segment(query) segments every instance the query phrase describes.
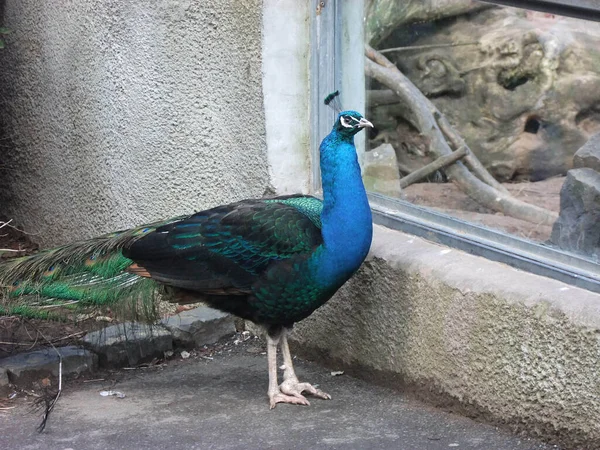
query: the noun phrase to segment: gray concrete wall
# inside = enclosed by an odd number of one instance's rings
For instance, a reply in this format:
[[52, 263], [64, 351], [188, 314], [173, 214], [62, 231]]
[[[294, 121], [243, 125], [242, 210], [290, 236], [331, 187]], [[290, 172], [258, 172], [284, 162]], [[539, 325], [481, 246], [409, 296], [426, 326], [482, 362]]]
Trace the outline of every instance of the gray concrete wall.
[[279, 194], [308, 193], [310, 184], [310, 137], [311, 112], [310, 103], [310, 17], [312, 6], [311, 2], [299, 2], [295, 0], [266, 0], [263, 5], [263, 35], [262, 56], [263, 90], [270, 179], [273, 190]]
[[262, 2], [258, 0], [198, 0], [131, 2], [124, 0], [81, 0], [63, 1], [5, 0], [2, 24], [13, 31], [7, 38], [7, 48], [0, 52], [1, 169], [0, 174], [0, 211], [34, 234], [43, 245], [52, 245], [159, 218], [193, 211], [240, 198], [261, 196], [269, 186], [261, 73]]
[[296, 344], [294, 349], [313, 358], [317, 355], [334, 369], [346, 368], [361, 376], [425, 394], [428, 400], [441, 405], [448, 405], [480, 419], [507, 424], [567, 444], [568, 448], [600, 448], [600, 295], [422, 240], [418, 238], [376, 226], [370, 257], [356, 276], [344, 286], [333, 299], [307, 319], [296, 325], [293, 335]]

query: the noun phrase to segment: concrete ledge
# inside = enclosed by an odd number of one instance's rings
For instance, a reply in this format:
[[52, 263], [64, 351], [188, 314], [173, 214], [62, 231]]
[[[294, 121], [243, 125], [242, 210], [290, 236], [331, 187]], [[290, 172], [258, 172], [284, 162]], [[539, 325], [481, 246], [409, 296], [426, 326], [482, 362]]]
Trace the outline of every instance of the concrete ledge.
[[378, 375], [380, 380], [424, 393], [437, 403], [462, 407], [463, 411], [492, 421], [510, 424], [556, 442], [587, 448], [600, 448], [600, 295], [566, 285], [560, 282], [516, 270], [508, 266], [431, 243], [416, 237], [376, 226], [371, 255], [357, 275], [340, 290], [333, 299], [307, 319], [296, 326], [293, 337], [300, 352], [339, 364], [364, 376]]

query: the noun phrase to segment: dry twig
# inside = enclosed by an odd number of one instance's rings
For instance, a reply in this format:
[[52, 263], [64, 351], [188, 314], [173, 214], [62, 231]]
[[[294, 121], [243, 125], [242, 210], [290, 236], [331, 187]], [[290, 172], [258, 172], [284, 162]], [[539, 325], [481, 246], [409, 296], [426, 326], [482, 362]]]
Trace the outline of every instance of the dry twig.
[[63, 364], [62, 355], [50, 340], [32, 323], [30, 323], [35, 328], [37, 332], [53, 349], [59, 357], [58, 378], [58, 390], [54, 393], [47, 390], [46, 391], [43, 396], [39, 397], [34, 404], [34, 407], [42, 406], [44, 410], [41, 423], [37, 428], [38, 433], [43, 432], [45, 428], [50, 415], [54, 408], [62, 392], [62, 374]]

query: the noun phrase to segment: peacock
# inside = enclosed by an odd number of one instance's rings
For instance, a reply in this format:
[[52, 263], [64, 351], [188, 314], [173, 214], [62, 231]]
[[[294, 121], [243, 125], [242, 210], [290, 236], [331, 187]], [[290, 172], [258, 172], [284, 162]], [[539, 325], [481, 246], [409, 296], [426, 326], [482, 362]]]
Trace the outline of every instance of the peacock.
[[[269, 384], [268, 393], [271, 410], [278, 403], [310, 405], [304, 394], [328, 400], [331, 396], [307, 382], [300, 382], [294, 371], [287, 335], [295, 322], [301, 321], [326, 302], [357, 270], [367, 255], [372, 240], [372, 219], [354, 144], [354, 136], [364, 128], [374, 126], [356, 111], [347, 110], [339, 113], [331, 131], [320, 144], [320, 160], [323, 194], [323, 200], [307, 195], [291, 195], [239, 201], [192, 214], [113, 233], [0, 263], [0, 285], [3, 289], [0, 301], [0, 313], [45, 318], [82, 308], [100, 309], [108, 307], [113, 314], [152, 316], [155, 312], [155, 299], [161, 298], [180, 303], [204, 302], [215, 308], [254, 322], [266, 329]], [[278, 385], [277, 362], [278, 345], [283, 356], [284, 370], [282, 383]]]

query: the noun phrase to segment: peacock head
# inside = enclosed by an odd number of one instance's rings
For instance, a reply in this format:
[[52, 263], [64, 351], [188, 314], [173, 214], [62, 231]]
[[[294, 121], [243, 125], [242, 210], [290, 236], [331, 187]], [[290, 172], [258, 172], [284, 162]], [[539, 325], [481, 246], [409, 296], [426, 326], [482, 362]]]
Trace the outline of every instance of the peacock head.
[[346, 136], [353, 136], [359, 132], [365, 127], [369, 127], [373, 128], [373, 124], [367, 120], [359, 113], [355, 111], [349, 110], [340, 112], [333, 128], [339, 133]]

